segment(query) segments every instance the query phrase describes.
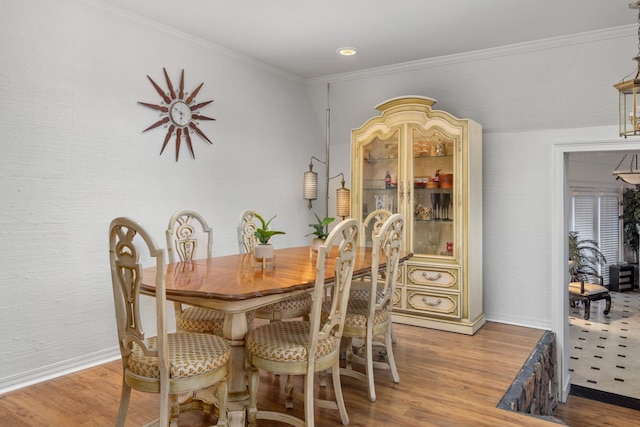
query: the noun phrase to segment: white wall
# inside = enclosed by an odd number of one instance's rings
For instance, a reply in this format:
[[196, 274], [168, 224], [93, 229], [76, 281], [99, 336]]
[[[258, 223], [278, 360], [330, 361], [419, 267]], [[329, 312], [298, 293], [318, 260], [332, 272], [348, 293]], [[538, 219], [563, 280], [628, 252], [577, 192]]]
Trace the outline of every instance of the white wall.
[[[118, 354], [108, 259], [107, 227], [112, 218], [126, 214], [144, 223], [164, 247], [163, 232], [173, 211], [184, 208], [199, 210], [214, 228], [214, 251], [219, 254], [238, 252], [235, 226], [241, 210], [252, 207], [267, 215], [279, 215], [272, 224], [288, 233], [272, 240], [276, 247], [308, 244], [309, 223], [314, 218], [302, 197], [302, 176], [316, 145], [324, 146], [324, 121], [317, 123], [301, 81], [175, 31], [100, 6], [100, 2], [63, 0], [0, 0], [0, 269], [0, 392]], [[216, 100], [201, 112], [218, 119], [214, 122], [202, 122], [201, 127], [213, 142], [211, 146], [194, 136], [195, 161], [182, 146], [179, 162], [175, 162], [173, 141], [160, 157], [165, 129], [140, 132], [159, 118], [155, 111], [136, 104], [140, 101], [159, 103], [160, 98], [145, 76], [149, 75], [164, 88], [163, 66], [177, 85], [181, 68], [185, 70], [185, 87], [190, 91], [204, 81], [198, 100]]]

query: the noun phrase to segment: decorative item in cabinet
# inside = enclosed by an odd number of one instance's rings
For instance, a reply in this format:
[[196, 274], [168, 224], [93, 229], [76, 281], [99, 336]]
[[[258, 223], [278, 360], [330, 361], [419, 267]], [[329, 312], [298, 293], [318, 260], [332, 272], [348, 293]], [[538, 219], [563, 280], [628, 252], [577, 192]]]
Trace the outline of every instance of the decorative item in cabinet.
[[443, 188], [452, 188], [453, 186], [453, 174], [442, 174], [439, 176], [440, 180], [440, 187]]
[[[390, 99], [376, 107], [380, 113], [352, 131], [352, 201], [351, 215], [362, 222], [371, 207], [388, 208], [405, 216], [406, 236], [403, 249], [413, 253], [402, 282], [397, 285], [402, 299], [394, 306], [393, 320], [397, 322], [469, 334], [475, 333], [486, 321], [483, 311], [482, 280], [482, 127], [471, 119], [459, 119], [444, 111], [432, 109], [435, 100], [417, 95]], [[385, 189], [373, 189], [370, 182], [386, 177], [387, 171], [396, 185]], [[390, 146], [398, 157], [390, 158]]]
[[416, 207], [415, 217], [416, 221], [425, 221], [432, 220], [433, 218], [433, 209], [429, 207], [422, 206], [420, 203]]
[[417, 176], [415, 177], [414, 178], [414, 187], [417, 188], [426, 188], [428, 182], [430, 181], [431, 177], [429, 176]]
[[382, 209], [390, 211], [393, 211], [393, 202], [394, 198], [393, 195], [375, 195], [375, 201], [376, 209]]

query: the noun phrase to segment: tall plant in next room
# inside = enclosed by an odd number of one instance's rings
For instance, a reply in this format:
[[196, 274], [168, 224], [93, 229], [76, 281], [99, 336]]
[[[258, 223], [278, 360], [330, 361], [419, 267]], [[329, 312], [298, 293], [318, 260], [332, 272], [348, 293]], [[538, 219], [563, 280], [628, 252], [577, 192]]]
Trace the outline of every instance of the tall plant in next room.
[[635, 262], [638, 263], [638, 247], [640, 243], [638, 228], [640, 225], [640, 191], [636, 188], [634, 189], [626, 189], [624, 192], [621, 204], [622, 208], [622, 213], [620, 217], [623, 222], [623, 233], [625, 246], [633, 252]]
[[590, 239], [580, 239], [577, 231], [571, 231], [568, 236], [569, 254], [569, 270], [572, 281], [588, 280], [588, 276], [592, 276], [601, 277], [600, 272], [600, 267], [606, 264], [606, 259], [600, 250], [598, 242]]

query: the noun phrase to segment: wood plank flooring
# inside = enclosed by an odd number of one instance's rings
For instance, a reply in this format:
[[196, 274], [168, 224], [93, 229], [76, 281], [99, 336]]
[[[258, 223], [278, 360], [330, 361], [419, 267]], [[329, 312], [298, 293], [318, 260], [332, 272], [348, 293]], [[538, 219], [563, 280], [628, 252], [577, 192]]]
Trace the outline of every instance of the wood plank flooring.
[[[395, 325], [398, 343], [394, 348], [401, 382], [394, 384], [388, 371], [376, 371], [377, 402], [368, 402], [364, 385], [356, 379], [343, 377], [342, 383], [351, 426], [474, 426], [553, 426], [558, 424], [495, 408], [543, 333], [539, 330], [489, 322], [474, 337], [403, 325]], [[117, 413], [121, 382], [121, 365], [119, 360], [12, 392], [0, 396], [0, 425], [16, 427], [49, 426], [112, 426]], [[603, 426], [625, 427], [639, 424], [640, 415], [637, 411], [571, 396], [567, 404], [561, 404], [554, 415], [571, 426], [580, 427]], [[133, 391], [127, 426], [141, 426], [157, 417], [157, 396]], [[265, 374], [261, 377], [259, 407], [283, 411], [283, 385], [277, 376]], [[180, 415], [180, 427], [199, 427], [211, 424], [216, 420], [196, 411]], [[316, 424], [321, 427], [341, 425], [336, 411], [316, 409]], [[261, 427], [283, 425], [274, 422], [258, 421]], [[301, 416], [303, 407], [297, 401], [293, 412]], [[322, 393], [332, 393], [329, 386]]]

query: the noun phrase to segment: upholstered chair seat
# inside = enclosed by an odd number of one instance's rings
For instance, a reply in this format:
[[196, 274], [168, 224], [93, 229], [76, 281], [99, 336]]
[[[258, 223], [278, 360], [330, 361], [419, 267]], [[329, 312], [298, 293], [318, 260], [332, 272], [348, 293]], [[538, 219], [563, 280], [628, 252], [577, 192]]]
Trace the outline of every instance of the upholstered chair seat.
[[270, 304], [255, 311], [255, 316], [259, 318], [267, 319], [276, 321], [280, 320], [308, 316], [312, 303], [312, 299], [311, 294], [301, 294], [276, 303]]
[[[345, 320], [345, 330], [351, 330], [352, 328], [359, 329], [366, 327], [369, 314], [368, 300], [362, 299], [350, 299], [348, 306], [348, 311]], [[387, 309], [374, 310], [373, 320], [372, 318], [374, 332], [378, 326], [385, 326], [389, 321], [390, 317], [390, 313]]]
[[[169, 377], [174, 378], [182, 378], [199, 376], [214, 370], [226, 364], [230, 356], [230, 349], [226, 341], [210, 334], [190, 333], [176, 333], [167, 335], [167, 341], [169, 360]], [[146, 355], [139, 345], [135, 344], [129, 357], [129, 366], [128, 373], [150, 378], [160, 378], [160, 372], [158, 358]], [[150, 348], [157, 348], [157, 337], [150, 337], [147, 342]]]
[[[351, 288], [350, 299], [369, 300], [369, 295], [371, 288], [371, 280], [367, 279], [354, 279]], [[382, 291], [379, 287], [378, 292], [379, 293]]]
[[[246, 340], [247, 351], [251, 352], [253, 358], [258, 358], [278, 362], [301, 363], [307, 363], [308, 358], [307, 347], [309, 341], [310, 331], [310, 326], [309, 322], [301, 321], [289, 321], [285, 322], [275, 322], [270, 328], [258, 328], [250, 332]], [[332, 339], [325, 339], [318, 341], [315, 354], [316, 360], [325, 358], [335, 352], [338, 344]]]
[[[222, 336], [225, 314], [219, 311], [201, 307], [193, 306], [184, 306], [181, 311], [176, 311], [176, 326], [179, 330], [213, 334]], [[254, 319], [253, 311], [247, 314], [247, 321], [250, 329]]]

